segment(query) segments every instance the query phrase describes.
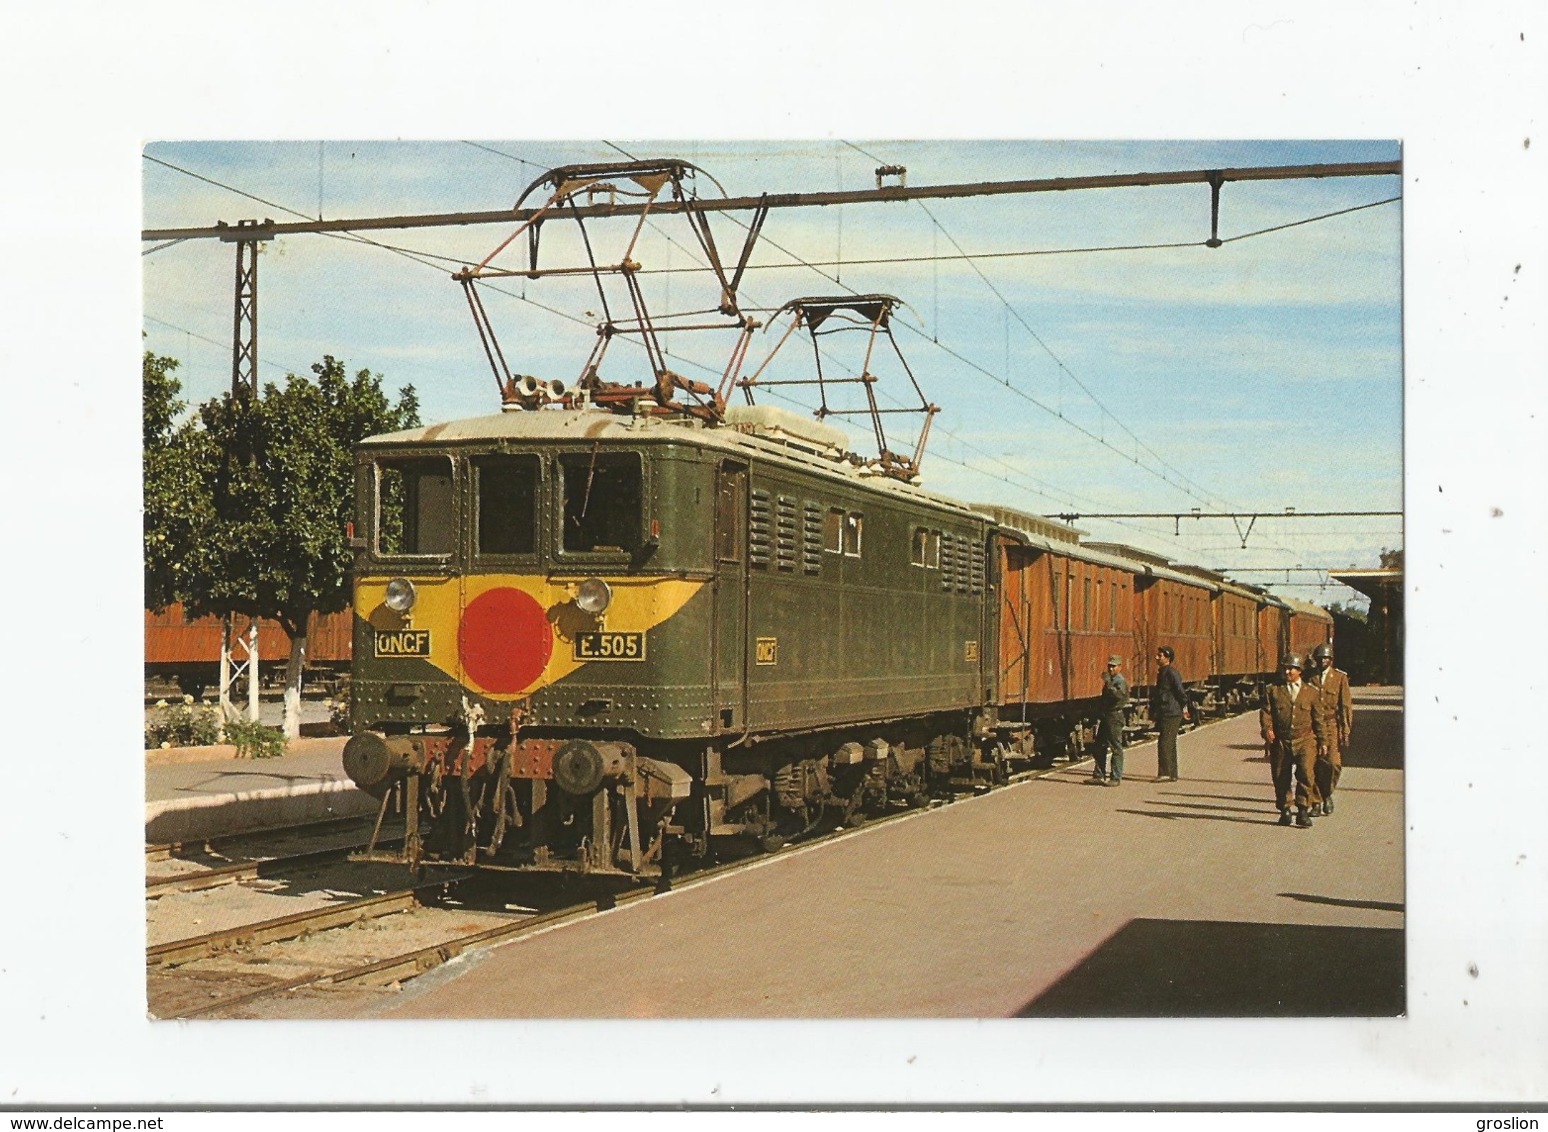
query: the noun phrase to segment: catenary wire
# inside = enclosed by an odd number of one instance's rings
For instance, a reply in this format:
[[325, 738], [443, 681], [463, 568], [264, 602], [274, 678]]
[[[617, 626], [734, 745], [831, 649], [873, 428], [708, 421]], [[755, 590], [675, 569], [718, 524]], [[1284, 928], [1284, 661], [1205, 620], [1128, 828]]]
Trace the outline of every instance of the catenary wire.
[[[953, 357], [1000, 384], [1002, 384], [1018, 393], [1038, 407], [1062, 420], [1087, 436], [1108, 447], [1120, 455], [1151, 472], [1174, 486], [1181, 487], [1168, 477], [1145, 465], [1141, 462], [1109, 444], [1101, 437], [1092, 433], [1056, 410], [1025, 394], [1018, 390], [1007, 381], [978, 366], [951, 349], [937, 342], [932, 342]], [[388, 244], [362, 236], [357, 233], [322, 233], [337, 238], [348, 239], [399, 255], [440, 272], [444, 269], [430, 260], [439, 260], [450, 263], [463, 263], [463, 258], [443, 256], [435, 253]], [[247, 192], [236, 187], [186, 169], [174, 164], [146, 154], [144, 157], [149, 161], [190, 177], [265, 205], [300, 217], [311, 219], [307, 214]], [[530, 298], [523, 294], [517, 294], [486, 281], [483, 285], [495, 292], [528, 304], [578, 325], [587, 326], [592, 325], [584, 319]], [[963, 447], [980, 455], [1006, 469], [1018, 477], [1025, 479], [1022, 474], [1018, 473], [1002, 460], [965, 440], [948, 429], [938, 427], [936, 431], [955, 441]], [[854, 294], [853, 289], [844, 284], [836, 277], [820, 270], [820, 265], [805, 260], [770, 240], [766, 241], [795, 261], [788, 265], [771, 265], [775, 266], [801, 266], [812, 270]], [[969, 462], [955, 459], [937, 451], [936, 456], [946, 462], [956, 464], [975, 474], [988, 476], [1015, 485], [1015, 480], [1005, 474], [997, 475]], [[1231, 239], [1241, 239], [1306, 223], [1324, 217], [1317, 217], [1284, 225], [1254, 233], [1248, 233]], [[469, 141], [468, 144], [525, 165], [531, 164], [524, 159]], [[1021, 486], [1039, 496], [1057, 501], [1066, 497], [1049, 493], [1024, 481]], [[1114, 525], [1130, 527], [1140, 533], [1154, 536], [1152, 532], [1125, 522], [1112, 521]], [[219, 346], [225, 345], [203, 335], [192, 335], [206, 342]], [[1326, 215], [1341, 215], [1347, 212], [1357, 211], [1362, 207], [1373, 207], [1373, 205], [1364, 205]], [[1023, 254], [1060, 254], [1068, 249], [1031, 252]], [[604, 143], [626, 156], [630, 156], [624, 149], [610, 142]], [[184, 329], [148, 316], [149, 320], [179, 330]], [[666, 234], [655, 230], [676, 247], [683, 247]], [[706, 372], [713, 372], [709, 367], [700, 365], [689, 359], [685, 359]], [[156, 251], [182, 241], [172, 241], [150, 250]], [[285, 367], [279, 366], [275, 363], [264, 361], [263, 364], [267, 364], [283, 370]], [[963, 254], [961, 258], [971, 262], [973, 257]], [[1113, 416], [1098, 402], [1099, 407], [1109, 416]], [[1094, 250], [1122, 250], [1115, 247], [1111, 249], [1091, 249]], [[782, 398], [794, 404], [800, 404], [787, 398]], [[710, 270], [706, 267], [689, 270]], [[1122, 423], [1113, 417], [1114, 421], [1122, 427]], [[993, 254], [1018, 254], [1016, 253], [989, 253]], [[734, 221], [745, 227], [740, 220]], [[1152, 245], [1157, 248], [1163, 245]], [[929, 257], [913, 257], [921, 259]], [[864, 261], [850, 261], [858, 263]], [[1053, 487], [1045, 484], [1044, 487]]]

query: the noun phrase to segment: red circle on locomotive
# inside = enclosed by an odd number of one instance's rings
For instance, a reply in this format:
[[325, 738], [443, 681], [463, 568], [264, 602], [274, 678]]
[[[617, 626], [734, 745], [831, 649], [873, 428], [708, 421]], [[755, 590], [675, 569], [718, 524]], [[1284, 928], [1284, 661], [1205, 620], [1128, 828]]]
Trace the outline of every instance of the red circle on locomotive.
[[468, 678], [484, 690], [493, 693], [516, 693], [531, 685], [541, 675], [551, 655], [553, 645], [551, 628], [542, 607], [531, 595], [513, 588], [503, 587], [487, 591], [468, 603], [459, 626], [458, 645], [461, 664]]

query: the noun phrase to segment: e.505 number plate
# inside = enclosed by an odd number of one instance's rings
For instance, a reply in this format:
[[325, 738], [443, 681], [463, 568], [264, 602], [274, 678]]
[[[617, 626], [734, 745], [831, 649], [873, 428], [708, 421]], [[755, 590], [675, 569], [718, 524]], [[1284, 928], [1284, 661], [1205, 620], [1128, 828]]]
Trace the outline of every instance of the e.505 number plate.
[[574, 656], [577, 661], [643, 661], [645, 657], [645, 639], [643, 633], [629, 632], [581, 632], [576, 635], [574, 641]]

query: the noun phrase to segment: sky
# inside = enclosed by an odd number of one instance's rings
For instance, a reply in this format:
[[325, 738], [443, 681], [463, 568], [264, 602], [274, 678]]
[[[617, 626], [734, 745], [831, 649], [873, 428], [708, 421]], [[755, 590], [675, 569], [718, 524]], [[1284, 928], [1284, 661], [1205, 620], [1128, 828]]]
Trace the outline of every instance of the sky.
[[[925, 486], [953, 497], [1043, 513], [1402, 511], [1401, 185], [1397, 176], [1228, 183], [1221, 192], [1220, 248], [1209, 249], [1210, 194], [1205, 184], [772, 210], [740, 288], [743, 307], [766, 324], [749, 347], [749, 371], [769, 355], [789, 321], [773, 317], [783, 302], [801, 296], [886, 293], [903, 300], [893, 336], [908, 370], [885, 348], [872, 363], [883, 403], [917, 405], [907, 373], [939, 408], [922, 465]], [[1400, 160], [1398, 141], [929, 141], [856, 138], [730, 142], [681, 139], [222, 142], [153, 141], [144, 149], [144, 226], [158, 229], [266, 218], [287, 220], [494, 210], [509, 207], [551, 167], [643, 157], [680, 157], [704, 172], [692, 184], [705, 197], [874, 187], [877, 165], [904, 165], [909, 186], [1210, 168]], [[494, 251], [514, 224], [370, 232], [371, 245], [339, 236], [292, 234], [265, 244], [259, 261], [260, 378], [278, 382], [329, 354], [381, 375], [387, 389], [413, 384], [428, 422], [495, 411], [495, 385], [463, 296], [449, 273]], [[1078, 520], [1091, 539], [1123, 542], [1314, 601], [1360, 601], [1320, 569], [1377, 566], [1381, 550], [1402, 546], [1402, 519], [1389, 517], [1228, 520]], [[230, 387], [234, 248], [205, 240], [144, 245], [145, 348], [178, 359], [187, 397], [198, 402]], [[499, 280], [482, 294], [512, 369], [574, 383], [595, 339], [599, 301], [590, 279]], [[653, 317], [713, 308], [717, 290], [684, 218], [653, 217], [633, 247]], [[670, 334], [666, 345], [684, 375], [713, 383], [725, 368], [734, 333]], [[623, 219], [587, 224], [599, 260], [617, 262], [637, 222]], [[573, 222], [544, 227], [544, 265], [583, 264]], [[824, 371], [852, 374], [863, 358], [863, 334], [824, 337]], [[629, 382], [648, 374], [643, 352], [626, 339], [610, 353], [605, 376]], [[767, 376], [809, 376], [813, 355], [803, 336], [783, 345]], [[724, 258], [734, 261], [749, 216], [727, 212], [711, 219]], [[787, 386], [761, 398], [807, 414], [816, 404], [811, 389]], [[888, 416], [890, 446], [911, 453], [918, 418]], [[874, 449], [866, 418], [831, 418], [850, 425], [857, 452]], [[524, 238], [492, 262], [519, 266]], [[854, 409], [852, 385], [834, 403]]]
[[[1520, 720], [1544, 699], [1545, 606], [1533, 589], [1548, 547], [1548, 353], [1547, 7], [1524, 0], [1138, 2], [728, 5], [673, 21], [651, 8], [602, 0], [584, 10], [463, 0], [454, 18], [420, 0], [104, 5], [67, 0], [9, 12], [1, 46], [0, 364], [6, 377], [7, 652], [19, 742], [0, 817], [22, 884], [0, 932], [0, 1106], [63, 1104], [813, 1103], [1472, 1104], [1539, 1105], [1548, 1091], [1548, 826], [1540, 815], [1541, 741]], [[1069, 144], [938, 161], [899, 139], [1340, 139], [1344, 155], [1402, 143], [1404, 201], [1207, 250], [1033, 258], [980, 265], [1048, 346], [1145, 444], [1212, 492], [1251, 506], [1390, 505], [1399, 465], [1388, 438], [1402, 420], [1406, 627], [1404, 784], [1408, 1017], [1372, 1019], [553, 1026], [157, 1025], [144, 1018], [141, 550], [138, 358], [146, 345], [181, 358], [196, 397], [226, 387], [232, 253], [188, 244], [144, 257], [143, 226], [285, 214], [178, 174], [153, 183], [149, 153], [311, 215], [376, 214], [383, 201], [507, 205], [548, 162], [623, 146], [734, 138], [765, 161], [689, 148], [729, 189], [867, 184], [873, 165], [845, 143], [910, 166], [910, 184], [1056, 169]], [[340, 252], [318, 238], [264, 256], [261, 348], [265, 378], [308, 367], [324, 350], [422, 390], [429, 414], [484, 412], [493, 386], [449, 278], [379, 251]], [[1018, 467], [1001, 498], [1053, 509], [1033, 486], [1076, 500], [1182, 508], [1189, 498], [905, 333], [902, 344], [951, 429]], [[929, 208], [969, 252], [1125, 243], [1133, 230], [1200, 240], [1209, 214], [1202, 189], [1022, 200], [1014, 224], [943, 201]], [[1059, 380], [970, 271], [923, 265], [871, 273], [851, 263], [843, 282], [894, 291], [956, 352], [1057, 399]], [[1221, 227], [1235, 234], [1377, 198], [1327, 184], [1225, 187]], [[569, 322], [514, 299], [492, 310], [537, 367], [578, 365]], [[923, 255], [950, 242], [915, 216], [843, 212], [843, 259], [896, 241]], [[1318, 420], [1350, 442], [1322, 475], [1297, 475], [1319, 438], [1296, 423], [1320, 391], [1361, 389]], [[782, 214], [765, 231], [805, 255], [839, 259], [834, 215]], [[1186, 169], [1202, 146], [1106, 143], [1075, 170], [1133, 169], [1141, 156]], [[925, 456], [925, 484], [989, 499], [1003, 482], [958, 468], [949, 441]], [[400, 173], [382, 155], [346, 195], [348, 154], [408, 153], [396, 139], [433, 139], [436, 158]], [[494, 247], [495, 230], [395, 236], [449, 255]], [[760, 303], [828, 284], [809, 274], [765, 282], [749, 281]], [[1360, 554], [1274, 527], [1274, 539], [1325, 562]], [[1401, 220], [1402, 372], [1397, 387], [1391, 292]], [[1219, 433], [1248, 411], [1264, 423], [1252, 448], [1229, 447]], [[430, 1072], [403, 1072], [407, 1045], [457, 1048]], [[1314, 1070], [1297, 1077], [1264, 1049], [1317, 1050]], [[1297, 880], [1359, 898], [1359, 861], [1338, 877]], [[1237, 540], [1214, 527], [1195, 560], [1218, 560]], [[252, 142], [299, 140], [292, 170]], [[1392, 545], [1374, 519], [1358, 543]], [[527, 167], [459, 140], [509, 149]], [[1212, 1114], [1159, 1114], [1194, 1127]]]

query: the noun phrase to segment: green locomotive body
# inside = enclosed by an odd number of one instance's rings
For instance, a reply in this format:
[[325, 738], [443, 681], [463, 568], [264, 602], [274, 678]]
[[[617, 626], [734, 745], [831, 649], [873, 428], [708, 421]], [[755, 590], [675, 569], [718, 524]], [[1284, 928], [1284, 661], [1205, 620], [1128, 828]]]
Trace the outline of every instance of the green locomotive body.
[[762, 407], [728, 412], [726, 425], [580, 409], [510, 412], [369, 439], [358, 449], [353, 724], [345, 765], [362, 788], [406, 796], [410, 858], [503, 867], [654, 874], [672, 849], [702, 855], [717, 836], [755, 837], [768, 846], [817, 826], [925, 797], [933, 781], [996, 774], [983, 705], [994, 703], [987, 546], [993, 524], [977, 511], [849, 462], [833, 429]]

